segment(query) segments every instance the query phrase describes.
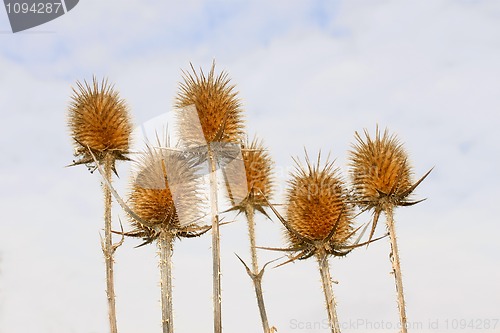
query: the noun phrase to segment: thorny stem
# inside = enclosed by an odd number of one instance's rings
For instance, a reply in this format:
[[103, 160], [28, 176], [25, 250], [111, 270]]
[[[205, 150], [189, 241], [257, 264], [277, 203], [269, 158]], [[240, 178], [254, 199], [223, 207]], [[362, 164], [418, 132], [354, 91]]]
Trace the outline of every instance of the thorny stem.
[[391, 262], [396, 285], [397, 296], [397, 300], [399, 312], [401, 329], [400, 333], [407, 333], [407, 321], [403, 288], [401, 268], [400, 265], [399, 252], [396, 237], [394, 221], [393, 216], [393, 207], [387, 204], [385, 208], [386, 221], [391, 243], [391, 247], [390, 258]]
[[158, 243], [158, 247], [160, 254], [161, 296], [162, 318], [163, 333], [173, 333], [173, 317], [172, 294], [172, 263], [173, 241], [173, 235], [165, 229], [160, 232]]
[[256, 249], [255, 230], [254, 209], [251, 205], [247, 205], [245, 211], [246, 216], [248, 224], [250, 243], [251, 254], [252, 264], [252, 271], [254, 274], [258, 274], [259, 270]]
[[[111, 221], [111, 192], [109, 187], [103, 184], [105, 208], [104, 217], [105, 226], [104, 230], [105, 236], [102, 244], [102, 250], [105, 258], [106, 274], [106, 289], [108, 304], [108, 312], [110, 328], [110, 333], [117, 333], [116, 307], [115, 303], [114, 280], [114, 273], [113, 266], [114, 262], [113, 257], [115, 249], [112, 242]], [[112, 176], [112, 171], [113, 157], [109, 152], [104, 159], [104, 171], [106, 180], [111, 184]]]
[[209, 143], [208, 148], [209, 163], [210, 197], [211, 206], [212, 228], [212, 245], [213, 267], [213, 296], [214, 318], [214, 333], [222, 333], [222, 323], [221, 304], [222, 300], [221, 293], [221, 279], [220, 256], [220, 242], [219, 227], [218, 208], [217, 189], [216, 166], [216, 160], [213, 151]]
[[336, 311], [336, 302], [334, 297], [332, 284], [332, 280], [329, 269], [328, 257], [325, 251], [320, 251], [317, 256], [322, 283], [325, 296], [326, 304], [331, 332], [334, 333], [340, 333], [340, 329], [339, 322]]
[[246, 216], [248, 224], [250, 243], [251, 254], [252, 262], [252, 273], [251, 277], [253, 281], [254, 286], [258, 305], [263, 327], [264, 333], [269, 333], [270, 331], [264, 300], [262, 286], [262, 275], [259, 274], [259, 270], [257, 256], [256, 248], [255, 231], [255, 225], [254, 214], [255, 210], [253, 206], [247, 204], [245, 211]]

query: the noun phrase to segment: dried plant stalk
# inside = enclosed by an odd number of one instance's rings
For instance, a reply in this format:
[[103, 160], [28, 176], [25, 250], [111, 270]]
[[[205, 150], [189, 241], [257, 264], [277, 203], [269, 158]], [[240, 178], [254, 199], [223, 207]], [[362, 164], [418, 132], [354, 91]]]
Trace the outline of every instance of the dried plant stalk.
[[213, 280], [214, 333], [222, 333], [222, 310], [220, 248], [220, 243], [217, 188], [216, 166], [218, 162], [213, 144], [228, 143], [240, 144], [244, 133], [243, 126], [242, 111], [235, 86], [230, 83], [227, 73], [223, 72], [215, 76], [215, 62], [207, 76], [201, 70], [198, 74], [191, 64], [192, 73], [183, 72], [184, 82], [180, 84], [175, 106], [180, 109], [186, 111], [194, 105], [197, 115], [195, 122], [190, 115], [184, 116], [182, 110], [179, 118], [180, 124], [179, 129], [181, 142], [189, 148], [197, 148], [206, 145], [209, 171], [212, 232]]
[[[70, 128], [77, 159], [72, 165], [86, 164], [89, 168], [95, 168], [99, 162], [104, 165], [103, 177], [106, 183], [111, 184], [113, 170], [116, 174], [115, 164], [116, 160], [128, 160], [129, 147], [132, 128], [126, 103], [105, 79], [100, 84], [94, 76], [92, 84], [77, 82], [77, 89], [73, 89], [72, 101], [69, 108], [68, 124]], [[103, 185], [105, 210], [104, 215], [104, 239], [101, 243], [102, 250], [105, 258], [106, 274], [106, 288], [110, 329], [111, 333], [117, 333], [116, 308], [115, 299], [113, 261], [114, 252], [121, 243], [113, 244], [111, 229], [111, 194], [110, 189], [107, 185]]]
[[349, 203], [347, 191], [344, 182], [338, 174], [338, 169], [333, 169], [333, 163], [327, 161], [323, 167], [320, 166], [320, 155], [316, 164], [312, 164], [306, 153], [306, 166], [301, 165], [297, 160], [297, 169], [292, 175], [288, 192], [287, 215], [288, 220], [281, 219], [286, 228], [286, 234], [291, 245], [289, 251], [300, 252], [287, 262], [297, 259], [306, 259], [312, 256], [316, 256], [322, 281], [330, 327], [333, 333], [340, 333], [340, 328], [336, 311], [336, 306], [327, 259], [329, 255], [338, 256], [345, 256], [353, 248], [360, 245], [349, 245], [348, 242], [355, 232], [352, 225], [352, 207]]
[[250, 243], [251, 256], [252, 266], [251, 276], [254, 286], [257, 301], [260, 315], [262, 323], [264, 333], [269, 333], [270, 329], [263, 295], [262, 284], [262, 278], [263, 274], [259, 270], [258, 260], [256, 248], [255, 231], [255, 225], [254, 214], [255, 210], [253, 206], [247, 205], [245, 212], [248, 224]]
[[195, 232], [208, 228], [200, 228], [197, 224], [201, 215], [201, 211], [199, 203], [199, 179], [196, 173], [197, 168], [181, 153], [176, 150], [171, 150], [166, 141], [164, 144], [158, 143], [158, 147], [149, 147], [140, 160], [137, 175], [133, 178], [131, 186], [132, 190], [129, 199], [132, 208], [129, 212], [130, 222], [136, 228], [126, 235], [137, 237], [141, 237], [145, 240], [145, 244], [157, 241], [160, 259], [161, 304], [162, 308], [162, 325], [164, 333], [173, 333], [172, 274], [172, 264], [173, 242], [176, 237], [193, 237], [200, 235]]
[[212, 228], [212, 246], [213, 268], [213, 294], [214, 328], [214, 332], [218, 333], [222, 332], [222, 306], [221, 283], [220, 249], [220, 235], [219, 226], [217, 185], [216, 168], [216, 162], [214, 154], [209, 144], [208, 152], [210, 172], [209, 176], [210, 182], [210, 200], [211, 206]]
[[394, 275], [397, 294], [397, 300], [400, 320], [401, 332], [407, 333], [407, 324], [406, 309], [399, 255], [393, 216], [393, 211], [396, 206], [411, 206], [421, 201], [409, 201], [408, 198], [419, 184], [425, 179], [432, 169], [415, 183], [411, 181], [412, 172], [407, 153], [397, 138], [386, 130], [382, 135], [377, 126], [375, 138], [373, 140], [365, 129], [365, 140], [356, 131], [355, 135], [357, 142], [351, 152], [351, 176], [354, 189], [354, 199], [362, 209], [372, 209], [374, 214], [370, 236], [370, 240], [375, 231], [380, 214], [385, 211], [386, 223], [390, 238], [391, 246], [390, 258]]
[[172, 265], [173, 235], [166, 230], [161, 230], [158, 241], [158, 246], [160, 254], [161, 295], [162, 317], [162, 321], [163, 333], [173, 333], [173, 316], [172, 293]]
[[[104, 184], [103, 185], [105, 208], [104, 219], [105, 223], [104, 234], [104, 241], [102, 245], [102, 250], [105, 258], [106, 274], [106, 289], [108, 305], [108, 311], [110, 330], [113, 333], [117, 333], [116, 304], [114, 286], [114, 261], [113, 256], [115, 249], [113, 246], [111, 227], [111, 207], [112, 201], [110, 188]], [[106, 180], [111, 183], [113, 162], [111, 154], [106, 154], [104, 161], [104, 171]]]
[[317, 253], [317, 258], [323, 287], [328, 315], [331, 331], [333, 333], [340, 333], [340, 327], [338, 318], [336, 310], [336, 303], [333, 291], [332, 280], [329, 269], [328, 258], [325, 252]]
[[404, 293], [403, 287], [401, 267], [400, 265], [399, 252], [396, 238], [396, 234], [394, 221], [393, 216], [393, 209], [390, 205], [384, 209], [386, 217], [387, 228], [389, 232], [391, 247], [390, 258], [393, 272], [395, 280], [397, 296], [397, 300], [402, 333], [407, 333], [407, 322]]
[[[264, 207], [268, 206], [267, 201], [271, 198], [273, 190], [273, 182], [272, 171], [273, 161], [261, 142], [255, 138], [251, 143], [247, 141], [242, 147], [242, 154], [243, 164], [236, 163], [228, 165], [224, 173], [227, 187], [233, 210], [244, 213], [247, 221], [250, 242], [251, 264], [251, 270], [241, 258], [240, 258], [253, 282], [258, 306], [264, 333], [270, 332], [269, 324], [263, 296], [262, 281], [264, 270], [259, 268], [256, 244], [255, 219], [255, 212], [256, 210], [267, 216]], [[244, 168], [244, 178], [239, 171]]]

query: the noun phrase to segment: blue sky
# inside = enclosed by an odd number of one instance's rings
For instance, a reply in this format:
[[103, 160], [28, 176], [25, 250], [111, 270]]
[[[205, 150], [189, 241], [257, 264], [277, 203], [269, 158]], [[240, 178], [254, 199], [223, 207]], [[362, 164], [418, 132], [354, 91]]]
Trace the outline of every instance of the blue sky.
[[[181, 2], [82, 0], [71, 12], [44, 25], [22, 33], [11, 34], [5, 11], [0, 7], [0, 196], [3, 215], [0, 225], [0, 333], [51, 332], [97, 333], [107, 331], [103, 260], [99, 247], [102, 209], [99, 177], [81, 168], [63, 168], [74, 159], [65, 120], [72, 85], [78, 80], [107, 76], [131, 106], [134, 123], [139, 125], [170, 111], [182, 70], [192, 64], [207, 70], [215, 58], [218, 70], [227, 70], [240, 91], [250, 136], [256, 133], [263, 138], [275, 160], [280, 202], [293, 156], [303, 156], [304, 146], [312, 156], [319, 150], [330, 153], [346, 176], [347, 152], [356, 132], [368, 128], [373, 134], [376, 124], [398, 134], [409, 152], [416, 178], [434, 166], [434, 170], [415, 195], [428, 200], [416, 206], [397, 210], [396, 217], [410, 321], [423, 324], [413, 332], [432, 332], [428, 323], [438, 321], [442, 331], [455, 320], [500, 319], [500, 274], [497, 201], [500, 197], [500, 150], [497, 133], [500, 123], [500, 63], [500, 3], [493, 1], [239, 1], [187, 1]], [[331, 262], [341, 322], [357, 322], [362, 326], [345, 328], [345, 332], [364, 332], [362, 323], [397, 323], [397, 313], [386, 240]], [[157, 262], [154, 246], [134, 250], [135, 241], [128, 241], [117, 253], [118, 323], [121, 333], [160, 331], [160, 315]], [[326, 319], [318, 273], [314, 260], [267, 271], [264, 286], [270, 321], [282, 332], [327, 332], [319, 326], [301, 329], [292, 323], [317, 324]], [[175, 283], [175, 324], [177, 332], [201, 332], [211, 328], [210, 237], [177, 242], [174, 257]], [[234, 223], [222, 233], [224, 309], [225, 332], [254, 332], [261, 329], [249, 279], [233, 253], [248, 256], [245, 223]], [[278, 222], [258, 221], [258, 244], [273, 246], [282, 245], [282, 231]], [[125, 194], [129, 167], [121, 164], [117, 187]], [[276, 257], [275, 253], [262, 253], [262, 261]], [[116, 206], [113, 216], [125, 218]], [[358, 224], [368, 221], [369, 215], [359, 217]], [[483, 332], [500, 332], [500, 322], [497, 327]]]

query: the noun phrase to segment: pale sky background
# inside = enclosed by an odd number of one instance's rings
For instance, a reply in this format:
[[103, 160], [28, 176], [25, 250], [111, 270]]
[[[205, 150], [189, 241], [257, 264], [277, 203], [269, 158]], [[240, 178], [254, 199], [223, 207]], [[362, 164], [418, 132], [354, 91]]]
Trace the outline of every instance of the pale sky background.
[[[498, 134], [500, 123], [500, 2], [492, 0], [346, 1], [112, 1], [84, 0], [65, 16], [22, 33], [12, 34], [3, 6], [0, 10], [0, 198], [2, 215], [0, 225], [0, 333], [108, 333], [103, 260], [99, 244], [103, 208], [99, 175], [88, 173], [85, 167], [63, 168], [73, 159], [66, 119], [71, 89], [77, 80], [90, 79], [93, 74], [110, 78], [130, 106], [136, 126], [169, 111], [183, 70], [191, 63], [207, 70], [215, 58], [218, 70], [227, 70], [238, 88], [244, 106], [249, 134], [262, 136], [276, 163], [280, 202], [293, 156], [303, 156], [304, 146], [313, 156], [320, 150], [331, 153], [346, 176], [347, 152], [356, 132], [368, 128], [372, 134], [377, 123], [398, 134], [410, 154], [416, 177], [434, 166], [434, 171], [416, 191], [416, 197], [429, 199], [415, 206], [397, 209], [396, 218], [411, 332], [500, 332], [500, 222], [498, 217], [500, 148]], [[390, 242], [386, 239], [341, 259], [331, 259], [339, 316], [345, 332], [396, 332], [397, 314], [395, 291], [388, 256]], [[268, 270], [263, 280], [270, 322], [282, 332], [312, 333], [328, 331], [319, 274], [314, 259]], [[129, 240], [116, 252], [116, 288], [119, 332], [124, 333], [161, 332], [157, 260], [155, 246], [133, 249], [139, 241]], [[175, 332], [212, 332], [211, 247], [209, 235], [176, 243], [174, 255]], [[233, 253], [249, 258], [246, 227], [242, 220], [222, 229], [223, 321], [224, 332], [250, 333], [262, 331], [251, 282]], [[258, 219], [258, 245], [282, 246], [282, 230], [279, 223]], [[122, 163], [118, 187], [124, 194], [129, 170]], [[277, 257], [278, 253], [261, 253], [261, 262]], [[125, 218], [116, 205], [112, 216]], [[476, 329], [459, 327], [473, 320]], [[368, 222], [370, 215], [362, 215], [356, 223]], [[488, 319], [496, 328], [485, 329]]]

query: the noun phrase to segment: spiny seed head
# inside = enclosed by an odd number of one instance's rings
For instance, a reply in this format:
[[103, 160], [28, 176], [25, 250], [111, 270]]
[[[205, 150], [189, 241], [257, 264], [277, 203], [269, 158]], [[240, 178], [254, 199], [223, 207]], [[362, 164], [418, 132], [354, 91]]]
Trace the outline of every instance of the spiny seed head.
[[160, 229], [174, 231], [195, 224], [199, 219], [201, 212], [199, 208], [199, 190], [197, 176], [190, 162], [185, 159], [183, 155], [177, 152], [160, 147], [149, 147], [138, 163], [138, 170], [132, 182], [129, 200], [131, 209], [147, 224], [144, 225], [131, 217], [131, 223], [137, 229], [145, 231], [159, 231]]
[[[311, 164], [306, 154], [306, 166], [301, 165], [296, 159], [296, 168], [292, 175], [287, 194], [287, 218], [289, 225], [298, 235], [311, 241], [322, 241], [328, 237], [336, 225], [336, 230], [329, 242], [329, 246], [336, 249], [346, 244], [352, 231], [352, 208], [348, 201], [347, 192], [344, 182], [338, 174], [338, 169], [333, 169], [333, 162], [326, 161], [324, 166], [320, 168], [320, 158], [318, 154], [318, 160], [316, 165]], [[295, 234], [288, 231], [287, 236], [292, 246], [303, 246], [303, 241]]]
[[[198, 142], [201, 135], [206, 142], [230, 142], [237, 143], [241, 142], [244, 132], [244, 125], [242, 112], [239, 98], [235, 86], [231, 83], [227, 73], [223, 71], [218, 75], [215, 74], [215, 62], [206, 76], [201, 69], [198, 74], [191, 64], [192, 73], [183, 70], [183, 76], [184, 82], [180, 83], [175, 105], [179, 109], [194, 105], [197, 112], [197, 119], [193, 121], [190, 117], [186, 117], [184, 121], [180, 121], [180, 137], [188, 143]], [[201, 134], [199, 128], [198, 121], [201, 126]]]
[[124, 100], [120, 98], [118, 92], [114, 90], [113, 86], [109, 84], [107, 80], [102, 80], [100, 85], [94, 76], [92, 84], [77, 82], [77, 89], [73, 88], [73, 94], [71, 103], [69, 109], [69, 125], [75, 148], [75, 156], [81, 159], [74, 164], [91, 164], [93, 160], [88, 150], [90, 148], [98, 160], [102, 160], [107, 153], [112, 154], [113, 160], [122, 159], [127, 159], [125, 155], [129, 152], [130, 138], [132, 127], [127, 106]]
[[268, 205], [267, 203], [272, 195], [273, 189], [273, 179], [272, 170], [273, 162], [267, 150], [263, 147], [262, 142], [255, 138], [252, 142], [246, 141], [241, 148], [241, 156], [236, 157], [225, 166], [223, 171], [225, 178], [225, 182], [230, 201], [233, 206], [232, 210], [237, 210], [244, 213], [250, 207], [266, 214], [263, 207]]
[[266, 206], [267, 204], [266, 197], [269, 201], [273, 192], [273, 176], [272, 172], [273, 162], [267, 150], [263, 146], [262, 142], [255, 138], [251, 143], [247, 141], [243, 146], [242, 153], [246, 175], [249, 203], [254, 206]]
[[384, 203], [396, 205], [407, 196], [412, 185], [411, 177], [412, 171], [408, 160], [408, 156], [402, 145], [395, 135], [390, 135], [386, 129], [382, 136], [377, 126], [375, 138], [373, 140], [365, 129], [365, 140], [356, 132], [355, 134], [357, 142], [353, 145], [353, 149], [350, 153], [350, 174], [352, 181], [354, 194], [357, 202], [363, 206], [371, 208], [376, 207]]

